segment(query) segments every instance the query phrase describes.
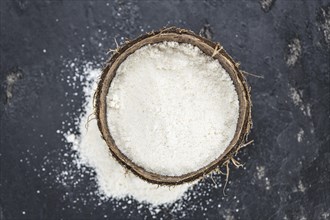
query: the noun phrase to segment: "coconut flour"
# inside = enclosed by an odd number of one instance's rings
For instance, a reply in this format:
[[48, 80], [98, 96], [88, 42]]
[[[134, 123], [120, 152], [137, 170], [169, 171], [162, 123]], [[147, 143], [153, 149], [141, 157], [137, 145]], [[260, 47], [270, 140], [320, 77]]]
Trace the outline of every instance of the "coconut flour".
[[[122, 151], [133, 158], [136, 163], [142, 158], [140, 152], [134, 151], [134, 146], [144, 152], [145, 161], [152, 169], [173, 174], [183, 173], [196, 168], [193, 164], [199, 162], [198, 168], [216, 157], [209, 152], [220, 155], [227, 144], [221, 141], [230, 141], [231, 137], [224, 138], [233, 134], [237, 122], [238, 106], [237, 94], [228, 75], [222, 68], [219, 63], [204, 55], [198, 48], [183, 44], [179, 45], [172, 42], [144, 47], [133, 54], [121, 65], [111, 87], [108, 97], [110, 127], [112, 134], [122, 133], [122, 139], [114, 135], [116, 142]], [[161, 211], [158, 207], [171, 207], [171, 212], [179, 216], [198, 210], [207, 211], [206, 206], [203, 202], [221, 207], [220, 203], [215, 205], [209, 194], [221, 184], [221, 176], [213, 176], [212, 181], [207, 178], [203, 180], [177, 186], [159, 186], [145, 182], [124, 168], [112, 157], [105, 142], [101, 137], [93, 112], [93, 97], [101, 71], [88, 62], [81, 71], [75, 67], [79, 64], [71, 63], [69, 67], [74, 68], [75, 76], [67, 80], [72, 87], [82, 86], [84, 102], [80, 113], [75, 120], [75, 130], [57, 131], [63, 133], [66, 141], [71, 147], [70, 153], [74, 159], [74, 164], [78, 169], [71, 166], [65, 165], [68, 169], [60, 173], [55, 179], [67, 187], [74, 180], [73, 185], [77, 185], [90, 175], [88, 168], [94, 173], [97, 186], [96, 195], [100, 195], [101, 200], [100, 204], [108, 200], [119, 203], [112, 208], [122, 208], [130, 206], [131, 202], [138, 201], [138, 210], [142, 210], [147, 207], [151, 213], [157, 213]], [[170, 159], [170, 153], [175, 158], [180, 158], [179, 162], [171, 160], [172, 165], [163, 162]], [[151, 150], [146, 144], [142, 146], [138, 144], [130, 145], [133, 141], [139, 143], [146, 143], [155, 148]], [[206, 149], [202, 151], [194, 145], [194, 143]], [[145, 66], [147, 71], [143, 72], [140, 66]], [[84, 201], [88, 199], [83, 197], [76, 201]], [[142, 59], [141, 55], [146, 57], [146, 61]], [[157, 56], [163, 63], [157, 61]], [[194, 200], [194, 205], [188, 202]], [[170, 149], [161, 149], [166, 146]], [[89, 181], [94, 182], [94, 177]], [[152, 156], [152, 152], [158, 153]], [[179, 170], [173, 164], [178, 165]], [[140, 67], [136, 66], [139, 61]], [[142, 140], [143, 134], [146, 139]], [[202, 157], [203, 161], [198, 158]]]
[[[217, 158], [223, 153], [235, 134], [238, 119], [239, 109], [238, 95], [230, 77], [218, 61], [206, 55], [198, 48], [189, 44], [173, 42], [164, 42], [142, 47], [129, 56], [119, 67], [111, 84], [107, 98], [108, 107], [107, 111], [109, 128], [117, 146], [126, 156], [138, 165], [143, 167], [147, 170], [158, 174], [175, 176], [192, 172], [204, 167]], [[81, 152], [89, 158], [90, 163], [97, 168], [103, 177], [100, 181], [105, 190], [113, 190], [118, 186], [135, 196], [139, 196], [139, 187], [136, 183], [144, 185], [143, 190], [149, 186], [151, 191], [158, 187], [146, 184], [131, 174], [127, 175], [126, 183], [105, 183], [104, 181], [120, 177], [110, 171], [114, 167], [119, 166], [110, 156], [104, 141], [100, 139], [96, 126], [93, 122], [90, 126], [90, 134], [85, 137], [89, 141], [82, 140]], [[183, 185], [176, 188], [168, 197], [174, 199], [183, 193], [187, 189], [188, 185]], [[92, 147], [89, 143], [91, 138], [95, 143]], [[97, 151], [95, 145], [99, 146]], [[100, 160], [103, 164], [99, 166]], [[161, 188], [157, 191], [165, 190]]]

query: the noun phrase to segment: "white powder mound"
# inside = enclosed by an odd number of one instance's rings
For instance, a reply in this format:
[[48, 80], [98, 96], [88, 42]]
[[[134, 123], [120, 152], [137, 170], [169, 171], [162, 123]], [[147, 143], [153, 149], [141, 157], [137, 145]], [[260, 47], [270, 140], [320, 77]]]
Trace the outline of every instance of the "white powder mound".
[[119, 199], [127, 197], [134, 197], [137, 201], [150, 203], [153, 205], [157, 205], [165, 203], [171, 203], [181, 198], [183, 195], [193, 183], [173, 187], [159, 186], [145, 182], [130, 172], [125, 170], [111, 155], [105, 142], [102, 138], [95, 119], [93, 120], [89, 120], [88, 116], [93, 113], [93, 94], [96, 88], [96, 76], [101, 75], [101, 70], [98, 69], [94, 70], [86, 70], [88, 73], [87, 78], [91, 84], [91, 86], [85, 86], [84, 91], [86, 99], [85, 111], [85, 115], [80, 118], [80, 123], [78, 127], [81, 134], [82, 135], [76, 136], [72, 134], [65, 136], [67, 141], [68, 142], [73, 144], [73, 148], [79, 153], [79, 163], [92, 167], [96, 173], [96, 179], [99, 186], [99, 192], [107, 198], [115, 198]]
[[223, 68], [218, 61], [205, 54], [198, 48], [189, 44], [180, 44], [176, 42], [164, 42], [145, 46], [129, 56], [118, 68], [116, 75], [111, 84], [107, 98], [108, 110], [108, 126], [117, 146], [125, 155], [137, 164], [152, 172], [164, 175], [176, 176], [195, 171], [207, 165], [222, 154], [234, 136], [238, 120], [239, 106], [238, 96], [230, 76]]

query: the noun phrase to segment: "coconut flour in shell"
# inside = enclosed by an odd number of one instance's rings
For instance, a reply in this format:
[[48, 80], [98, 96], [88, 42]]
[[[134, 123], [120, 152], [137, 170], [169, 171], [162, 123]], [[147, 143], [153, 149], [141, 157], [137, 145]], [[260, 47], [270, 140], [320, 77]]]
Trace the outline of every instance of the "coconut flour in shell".
[[[192, 159], [210, 152], [215, 145], [206, 146], [205, 138], [201, 139], [199, 143], [194, 135], [204, 134], [219, 142], [219, 137], [210, 131], [217, 132], [217, 128], [227, 128], [219, 133], [228, 134], [228, 125], [234, 132], [237, 121], [238, 107], [238, 99], [231, 80], [226, 72], [218, 62], [205, 55], [197, 48], [190, 45], [168, 42], [162, 44], [147, 46], [128, 57], [126, 61], [134, 60], [120, 67], [114, 80], [108, 96], [109, 114], [109, 122], [124, 120], [124, 124], [117, 127], [119, 133], [120, 128], [125, 132], [132, 131], [134, 135], [136, 125], [145, 132], [136, 134], [147, 136], [145, 143], [152, 143], [157, 149], [151, 150], [146, 146], [133, 145], [139, 149], [146, 149], [145, 154], [146, 162], [154, 169], [173, 174], [183, 173], [190, 169], [195, 169], [193, 163], [188, 163], [182, 157], [180, 163], [173, 161], [181, 169], [173, 169], [173, 164], [166, 164], [153, 166], [153, 164], [160, 164], [169, 158], [170, 151], [164, 150], [157, 152], [162, 145], [174, 148], [174, 141], [185, 142], [181, 138], [189, 141], [177, 149], [181, 156], [188, 157]], [[97, 84], [97, 80], [101, 73], [101, 69], [94, 69], [88, 62], [81, 73], [77, 68], [75, 78], [81, 78], [86, 82], [82, 84], [85, 103], [82, 109], [82, 113], [76, 120], [76, 128], [79, 134], [74, 134], [71, 130], [64, 134], [65, 139], [77, 154], [75, 163], [82, 171], [85, 166], [92, 168], [98, 188], [97, 193], [102, 198], [117, 201], [128, 198], [133, 198], [140, 203], [149, 204], [153, 207], [159, 207], [159, 205], [175, 203], [174, 210], [181, 210], [186, 201], [196, 196], [207, 196], [210, 190], [217, 187], [218, 177], [211, 181], [197, 181], [176, 186], [159, 186], [142, 180], [121, 166], [112, 156], [97, 127], [96, 120], [93, 116], [93, 97]], [[126, 144], [132, 142], [132, 138], [136, 138], [141, 142], [140, 136], [132, 136], [130, 142], [127, 136], [123, 135], [121, 139], [115, 138], [116, 142], [122, 151], [128, 154], [130, 145], [121, 145], [119, 141]], [[209, 151], [196, 153], [196, 148], [192, 145], [190, 150], [186, 148], [191, 143], [203, 144]], [[71, 170], [65, 171], [58, 178], [66, 181], [73, 178], [70, 174], [78, 171]], [[145, 66], [149, 71], [144, 72], [138, 67], [135, 72], [130, 65], [137, 65], [137, 61], [141, 63], [140, 67]], [[189, 131], [179, 127], [185, 123], [192, 127], [189, 138], [184, 136]], [[135, 119], [128, 123], [129, 118], [119, 118], [122, 114], [131, 112]], [[159, 146], [155, 145], [157, 139], [150, 135], [167, 135], [164, 139], [160, 138]], [[199, 192], [194, 190], [209, 183], [207, 190]], [[144, 54], [151, 62], [142, 61], [139, 53]], [[226, 144], [219, 144], [218, 153], [222, 153]], [[139, 157], [132, 151], [130, 155], [138, 162]], [[192, 211], [198, 208], [203, 208], [203, 205], [190, 207]], [[159, 212], [158, 208], [149, 208], [153, 212]], [[133, 87], [128, 90], [122, 89], [126, 85]], [[127, 124], [131, 126], [130, 130], [125, 131]], [[78, 82], [74, 81], [69, 84], [73, 86]], [[127, 75], [128, 70], [132, 71], [132, 75]], [[127, 109], [131, 104], [135, 109]], [[146, 109], [151, 116], [146, 117]], [[228, 120], [228, 117], [234, 117], [233, 121]], [[216, 156], [207, 154], [210, 159]], [[166, 153], [164, 158], [159, 152]], [[164, 63], [159, 62], [157, 58], [162, 59]], [[74, 67], [75, 63], [71, 63], [69, 67]], [[115, 124], [111, 124], [112, 132]], [[140, 120], [140, 125], [134, 120]], [[131, 99], [133, 103], [126, 103]], [[188, 156], [186, 152], [195, 156]], [[227, 123], [220, 124], [221, 120]], [[152, 151], [157, 154], [152, 156]], [[179, 158], [174, 153], [174, 158]], [[208, 197], [207, 202], [212, 201]], [[151, 119], [155, 120], [154, 124]]]
[[[207, 165], [221, 155], [230, 143], [235, 134], [239, 112], [239, 104], [237, 92], [229, 75], [218, 61], [205, 54], [197, 47], [189, 44], [173, 42], [163, 42], [142, 47], [129, 56], [119, 67], [111, 84], [107, 98], [107, 108], [109, 130], [118, 148], [131, 160], [148, 171], [163, 175], [177, 176], [193, 172]], [[104, 151], [97, 160], [102, 158], [109, 152], [104, 145]], [[117, 165], [114, 161], [111, 166]], [[126, 188], [130, 190], [131, 185]]]

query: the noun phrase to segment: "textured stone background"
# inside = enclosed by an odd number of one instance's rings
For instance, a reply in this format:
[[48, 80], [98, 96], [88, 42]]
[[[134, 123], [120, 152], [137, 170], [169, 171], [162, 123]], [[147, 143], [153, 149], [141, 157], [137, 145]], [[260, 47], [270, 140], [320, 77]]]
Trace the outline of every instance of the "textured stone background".
[[[330, 219], [330, 25], [330, 0], [265, 0], [145, 1], [35, 0], [1, 0], [1, 23], [0, 46], [1, 58], [0, 71], [1, 93], [1, 141], [1, 186], [0, 219], [82, 219], [87, 218], [142, 219], [151, 217], [147, 209], [140, 212], [134, 212], [136, 203], [129, 206], [131, 215], [122, 210], [114, 210], [111, 203], [98, 204], [95, 198], [88, 196], [88, 190], [95, 188], [95, 183], [87, 179], [76, 185], [62, 185], [51, 181], [52, 172], [61, 172], [64, 168], [61, 156], [65, 150], [63, 141], [56, 131], [62, 127], [61, 121], [70, 121], [78, 114], [83, 100], [78, 96], [69, 96], [74, 90], [61, 80], [73, 73], [63, 64], [69, 61], [89, 61], [102, 64], [107, 57], [106, 52], [115, 47], [114, 38], [123, 43], [125, 37], [131, 39], [144, 32], [172, 25], [189, 29], [220, 42], [233, 58], [240, 62], [243, 70], [263, 77], [246, 76], [252, 88], [254, 129], [249, 137], [256, 142], [240, 152], [239, 159], [245, 162], [244, 169], [231, 169], [230, 182], [226, 198], [219, 190], [210, 191], [213, 203], [203, 203], [203, 197], [192, 200], [188, 205], [204, 207], [190, 212], [186, 219], [285, 219]], [[171, 207], [161, 211], [157, 217], [177, 219], [178, 215], [171, 213]], [[41, 167], [50, 173], [46, 175], [40, 171]]]

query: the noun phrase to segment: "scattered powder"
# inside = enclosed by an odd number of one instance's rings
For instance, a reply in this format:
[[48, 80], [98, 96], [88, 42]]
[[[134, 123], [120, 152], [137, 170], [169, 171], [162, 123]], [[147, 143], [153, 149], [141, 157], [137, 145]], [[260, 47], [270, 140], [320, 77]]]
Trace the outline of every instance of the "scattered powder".
[[270, 190], [271, 188], [271, 186], [270, 181], [268, 177], [267, 178], [266, 176], [265, 181], [266, 190]]
[[[217, 158], [223, 153], [235, 134], [239, 110], [238, 96], [230, 76], [222, 67], [218, 61], [206, 55], [197, 47], [187, 44], [180, 44], [176, 42], [164, 42], [145, 46], [131, 54], [119, 67], [113, 80], [107, 97], [108, 109], [108, 123], [110, 131], [119, 149], [129, 158], [137, 164], [152, 172], [164, 175], [181, 175], [198, 170]], [[89, 149], [83, 145], [82, 155], [91, 154], [94, 148]], [[181, 194], [188, 186], [182, 186], [171, 192]], [[106, 155], [107, 150], [105, 145], [104, 150], [99, 156], [95, 155], [95, 160], [99, 160], [99, 157]], [[97, 136], [97, 127], [96, 129], [93, 135]], [[131, 192], [138, 196], [138, 191]]]
[[299, 182], [298, 187], [299, 191], [304, 193], [306, 190], [306, 188], [303, 184], [301, 180], [299, 180]]
[[264, 182], [266, 190], [270, 190], [271, 186], [269, 178], [265, 176], [265, 166], [256, 166], [257, 171], [256, 175], [257, 173], [257, 177], [260, 181], [261, 179], [263, 183]]
[[263, 166], [258, 166], [256, 167], [257, 171], [257, 176], [259, 180], [263, 179], [265, 176], [265, 167]]

